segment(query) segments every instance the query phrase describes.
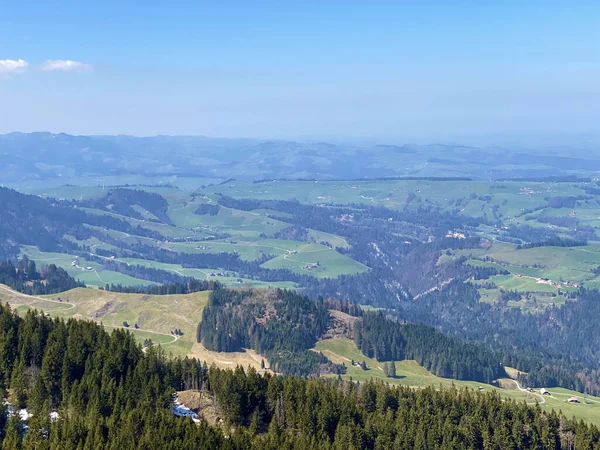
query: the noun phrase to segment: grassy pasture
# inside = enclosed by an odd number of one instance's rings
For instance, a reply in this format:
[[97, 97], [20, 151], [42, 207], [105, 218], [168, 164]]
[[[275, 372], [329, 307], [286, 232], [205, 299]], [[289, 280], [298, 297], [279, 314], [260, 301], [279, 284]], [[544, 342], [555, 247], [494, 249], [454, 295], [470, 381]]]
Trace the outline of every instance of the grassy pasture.
[[349, 274], [360, 273], [368, 270], [367, 267], [325, 246], [318, 244], [307, 244], [299, 247], [296, 253], [287, 253], [272, 259], [261, 265], [261, 267], [272, 269], [286, 268], [298, 273], [307, 274], [320, 278], [334, 278], [343, 274]]
[[219, 271], [215, 269], [207, 268], [185, 268], [178, 264], [172, 264], [164, 263], [148, 260], [132, 258], [123, 258], [115, 260], [131, 265], [139, 265], [173, 272], [181, 276], [191, 277], [203, 280], [217, 280], [226, 286], [245, 287], [268, 287], [286, 289], [294, 289], [298, 287], [294, 282], [266, 282], [239, 277], [235, 274], [229, 271], [224, 271], [222, 275], [218, 275]]
[[357, 181], [281, 182], [277, 181], [253, 184], [243, 183], [229, 183], [224, 193], [237, 198], [277, 199], [286, 200], [293, 198], [305, 203], [347, 204], [358, 203], [396, 208], [404, 208], [410, 195], [415, 197], [407, 206], [414, 207], [420, 204], [431, 203], [442, 208], [457, 210], [469, 216], [482, 216], [486, 213], [490, 214], [493, 207], [501, 217], [516, 217], [526, 210], [546, 204], [545, 198], [555, 196], [576, 196], [584, 194], [583, 186], [569, 183], [552, 183], [511, 181], [507, 182], [469, 181], [387, 180], [361, 180]]
[[213, 216], [209, 215], [201, 215], [195, 214], [195, 210], [203, 203], [216, 203], [197, 198], [195, 202], [190, 200], [187, 204], [170, 203], [169, 215], [171, 219], [178, 227], [197, 230], [196, 229], [207, 230], [208, 233], [214, 233], [221, 234], [226, 233], [233, 236], [248, 237], [257, 237], [260, 235], [272, 236], [279, 231], [289, 225], [278, 220], [267, 217], [265, 213], [261, 213], [249, 211], [244, 211], [221, 207], [217, 215]]
[[[489, 281], [506, 290], [515, 290], [525, 292], [545, 292], [558, 293], [558, 287], [538, 281], [542, 278], [548, 278], [553, 282], [561, 285], [561, 290], [570, 291], [577, 288], [567, 286], [566, 281], [590, 287], [598, 285], [598, 277], [591, 271], [600, 265], [600, 245], [594, 244], [578, 247], [542, 247], [517, 250], [515, 244], [501, 243], [495, 243], [488, 249], [473, 249], [453, 251], [451, 256], [443, 255], [438, 263], [443, 263], [460, 256], [470, 257], [468, 263], [476, 266], [501, 268], [509, 271], [510, 275], [493, 276], [488, 280], [479, 281], [479, 284]], [[493, 261], [482, 261], [474, 258], [485, 258], [490, 257]]]
[[200, 243], [169, 243], [173, 250], [184, 253], [237, 253], [241, 259], [252, 261], [258, 259], [264, 255], [275, 255], [286, 254], [287, 248], [293, 248], [303, 244], [298, 242], [290, 241], [261, 240], [253, 239], [255, 240], [245, 239], [230, 238], [223, 240], [213, 240]]
[[[106, 215], [129, 222], [133, 226], [140, 226], [149, 230], [155, 231], [166, 237], [174, 239], [180, 238], [203, 239], [209, 236], [208, 234], [198, 230], [189, 230], [172, 226], [167, 224], [132, 218], [118, 214], [106, 211], [90, 208], [82, 208], [80, 209], [92, 214]], [[131, 236], [127, 233], [119, 232], [116, 233], [122, 233], [122, 235]]]
[[[142, 341], [147, 338], [164, 345], [167, 350], [179, 355], [185, 355], [190, 352], [196, 337], [196, 328], [202, 317], [203, 308], [207, 305], [209, 292], [200, 292], [184, 295], [166, 295], [160, 296], [118, 293], [88, 288], [79, 288], [58, 294], [37, 297], [24, 295], [1, 287], [0, 292], [0, 300], [18, 308], [21, 312], [29, 308], [41, 310], [50, 313], [52, 317], [77, 318], [93, 320], [103, 324], [108, 328], [123, 327], [123, 322], [129, 322], [130, 330]], [[184, 335], [176, 339], [171, 333], [176, 328], [182, 329]], [[133, 327], [137, 322], [139, 329]]]
[[[20, 256], [27, 255], [28, 258], [35, 261], [38, 266], [45, 264], [53, 264], [66, 270], [73, 278], [77, 279], [90, 286], [104, 286], [111, 283], [118, 284], [135, 286], [142, 285], [151, 285], [156, 283], [136, 278], [113, 271], [103, 269], [101, 265], [93, 261], [87, 261], [85, 258], [79, 257], [77, 264], [80, 267], [72, 266], [72, 262], [76, 259], [74, 256], [63, 253], [42, 252], [36, 247], [23, 245]], [[91, 267], [93, 270], [84, 270], [85, 267]]]
[[[116, 328], [123, 328], [123, 322], [127, 321], [130, 325], [128, 329], [141, 344], [146, 339], [151, 339], [154, 344], [163, 346], [166, 351], [174, 355], [195, 357], [224, 368], [234, 368], [238, 365], [251, 366], [259, 370], [263, 357], [250, 349], [242, 352], [222, 353], [208, 351], [200, 344], [196, 343], [196, 328], [202, 317], [202, 311], [208, 303], [209, 292], [201, 292], [184, 295], [153, 296], [149, 295], [116, 293], [93, 289], [79, 288], [59, 294], [39, 297], [29, 296], [16, 292], [0, 284], [0, 302], [9, 304], [21, 314], [25, 314], [30, 308], [49, 313], [52, 317], [88, 319], [101, 323], [109, 331]], [[177, 338], [170, 332], [176, 328], [182, 329], [184, 335]], [[139, 329], [133, 327], [137, 322]]]
[[[393, 384], [400, 384], [418, 388], [429, 386], [448, 388], [455, 387], [460, 388], [465, 387], [473, 389], [483, 388], [485, 392], [494, 391], [503, 397], [526, 402], [532, 405], [540, 401], [539, 396], [517, 390], [514, 382], [508, 379], [502, 380], [501, 385], [507, 387], [498, 387], [475, 382], [454, 380], [437, 377], [422, 367], [415, 361], [396, 361], [397, 378], [392, 379], [385, 376], [382, 363], [364, 356], [350, 339], [328, 339], [317, 343], [314, 350], [321, 352], [330, 360], [339, 364], [344, 363], [348, 369], [343, 378], [350, 378], [355, 381], [380, 380]], [[594, 423], [600, 423], [600, 397], [586, 396], [580, 393], [560, 388], [550, 388], [551, 396], [544, 396], [545, 403], [540, 405], [541, 409], [552, 410], [561, 410], [568, 417], [573, 417]], [[370, 370], [364, 371], [359, 367], [351, 366], [351, 359], [358, 361], [365, 361]], [[566, 400], [572, 396], [578, 397], [582, 404], [569, 404]]]

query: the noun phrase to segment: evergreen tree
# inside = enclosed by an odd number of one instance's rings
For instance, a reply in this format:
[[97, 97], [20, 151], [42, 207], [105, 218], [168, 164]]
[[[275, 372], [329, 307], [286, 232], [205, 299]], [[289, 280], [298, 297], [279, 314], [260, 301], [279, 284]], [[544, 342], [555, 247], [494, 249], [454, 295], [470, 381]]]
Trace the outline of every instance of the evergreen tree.
[[22, 441], [23, 433], [23, 425], [17, 410], [8, 420], [2, 443], [2, 450], [20, 450]]

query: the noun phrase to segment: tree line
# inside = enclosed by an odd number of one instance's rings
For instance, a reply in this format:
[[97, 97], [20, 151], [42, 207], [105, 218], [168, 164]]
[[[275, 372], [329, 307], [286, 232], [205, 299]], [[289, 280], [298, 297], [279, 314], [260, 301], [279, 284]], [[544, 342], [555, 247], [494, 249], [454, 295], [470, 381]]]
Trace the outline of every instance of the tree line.
[[436, 375], [441, 377], [462, 380], [472, 380], [490, 384], [499, 378], [507, 376], [499, 355], [478, 345], [466, 343], [446, 336], [431, 327], [420, 324], [403, 324], [386, 318], [382, 312], [376, 313], [365, 313], [362, 319], [356, 323], [354, 331], [354, 341], [359, 349], [368, 357], [381, 361], [415, 360], [421, 365]]
[[[3, 450], [154, 449], [180, 450], [205, 449], [249, 450], [310, 449], [450, 449], [594, 449], [600, 447], [600, 433], [596, 426], [570, 420], [556, 412], [543, 412], [540, 408], [500, 398], [496, 393], [480, 393], [470, 390], [394, 387], [381, 382], [354, 383], [350, 381], [294, 378], [268, 374], [262, 376], [252, 369], [220, 370], [193, 359], [168, 358], [159, 347], [149, 347], [144, 351], [128, 331], [116, 330], [109, 334], [97, 323], [74, 320], [49, 319], [31, 311], [21, 318], [7, 306], [0, 306], [0, 381], [3, 393], [9, 392], [9, 400], [15, 407], [26, 407], [31, 414], [26, 431], [18, 414], [8, 415], [5, 404], [0, 402], [0, 445]], [[213, 407], [223, 423], [212, 425], [203, 418], [199, 424], [170, 414], [174, 391], [196, 389]], [[49, 412], [56, 412], [59, 417], [52, 419]]]
[[187, 294], [204, 291], [210, 291], [221, 288], [219, 281], [209, 280], [199, 280], [191, 278], [185, 282], [177, 282], [158, 285], [142, 286], [124, 286], [120, 284], [111, 283], [99, 288], [108, 291], [126, 293], [131, 293], [153, 295], [162, 295]]

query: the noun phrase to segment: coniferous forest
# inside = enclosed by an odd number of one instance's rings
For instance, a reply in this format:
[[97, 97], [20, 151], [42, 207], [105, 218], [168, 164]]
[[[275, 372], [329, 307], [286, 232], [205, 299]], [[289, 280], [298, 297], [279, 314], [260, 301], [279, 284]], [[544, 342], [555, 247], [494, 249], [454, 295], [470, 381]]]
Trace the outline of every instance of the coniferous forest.
[[325, 332], [332, 321], [324, 301], [315, 302], [292, 291], [285, 290], [271, 291], [239, 291], [223, 289], [216, 289], [211, 293], [209, 306], [204, 309], [202, 321], [198, 325], [197, 340], [210, 350], [231, 352], [239, 351], [243, 348], [252, 348], [269, 359], [274, 370], [284, 373], [301, 376], [323, 373], [344, 373], [346, 367], [329, 362], [323, 355], [309, 350]]
[[43, 295], [57, 293], [69, 290], [78, 287], [84, 287], [84, 284], [75, 280], [63, 269], [53, 264], [42, 266], [38, 272], [35, 262], [30, 260], [25, 255], [15, 267], [11, 261], [6, 261], [0, 262], [0, 283], [20, 292], [31, 295]]
[[[116, 330], [109, 334], [99, 325], [87, 321], [50, 319], [32, 311], [21, 318], [7, 306], [0, 306], [0, 385], [15, 408], [26, 407], [31, 415], [26, 432], [18, 414], [8, 415], [6, 406], [0, 407], [1, 449], [274, 449], [480, 449], [571, 449], [600, 449], [600, 433], [595, 426], [569, 420], [559, 414], [504, 400], [492, 393], [485, 394], [455, 389], [439, 391], [434, 388], [418, 390], [372, 382], [358, 384], [342, 380], [305, 379], [258, 374], [252, 369], [221, 370], [192, 359], [168, 358], [160, 348], [151, 347], [143, 351], [128, 331]], [[205, 419], [196, 424], [190, 418], [172, 416], [170, 409], [174, 392], [188, 389], [198, 390], [216, 406], [220, 425], [212, 425]]]

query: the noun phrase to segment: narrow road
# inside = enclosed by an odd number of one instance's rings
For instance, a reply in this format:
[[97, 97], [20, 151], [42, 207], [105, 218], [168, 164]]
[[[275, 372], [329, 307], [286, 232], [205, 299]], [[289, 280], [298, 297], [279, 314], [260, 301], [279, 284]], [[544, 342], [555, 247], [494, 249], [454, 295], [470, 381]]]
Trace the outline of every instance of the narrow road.
[[540, 405], [546, 403], [546, 401], [543, 395], [533, 392], [528, 391], [528, 390], [521, 387], [517, 380], [512, 380], [516, 385], [518, 390], [524, 392], [532, 394], [540, 398], [540, 402], [539, 403]]

